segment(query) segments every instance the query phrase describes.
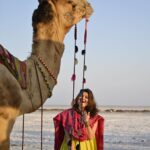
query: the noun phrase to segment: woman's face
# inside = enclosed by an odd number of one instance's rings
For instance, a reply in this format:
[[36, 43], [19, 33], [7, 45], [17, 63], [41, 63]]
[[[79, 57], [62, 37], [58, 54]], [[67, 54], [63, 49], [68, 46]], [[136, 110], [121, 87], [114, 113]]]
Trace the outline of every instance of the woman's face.
[[79, 107], [80, 105], [83, 110], [88, 104], [88, 93], [87, 92], [83, 92], [81, 96], [79, 98], [79, 102], [78, 100], [79, 105]]

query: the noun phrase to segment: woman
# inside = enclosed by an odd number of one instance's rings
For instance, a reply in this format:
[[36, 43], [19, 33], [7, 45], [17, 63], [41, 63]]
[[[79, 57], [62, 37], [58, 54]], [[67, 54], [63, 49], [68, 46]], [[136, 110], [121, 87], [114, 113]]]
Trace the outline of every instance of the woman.
[[55, 140], [54, 149], [57, 150], [69, 150], [67, 149], [74, 150], [78, 150], [76, 149], [85, 150], [103, 150], [103, 138], [104, 124], [104, 120], [102, 116], [98, 115], [98, 112], [92, 91], [89, 89], [82, 89], [72, 103], [72, 108], [64, 111], [60, 113], [55, 117], [54, 118], [55, 136]]

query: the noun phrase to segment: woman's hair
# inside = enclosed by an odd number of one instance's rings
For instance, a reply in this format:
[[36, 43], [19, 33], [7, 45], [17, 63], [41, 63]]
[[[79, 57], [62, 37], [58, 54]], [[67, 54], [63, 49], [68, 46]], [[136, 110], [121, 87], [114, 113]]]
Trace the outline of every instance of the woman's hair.
[[85, 108], [86, 111], [91, 113], [89, 114], [92, 116], [93, 116], [97, 114], [99, 110], [98, 109], [96, 105], [96, 104], [93, 93], [92, 92], [90, 89], [81, 89], [79, 93], [75, 99], [73, 100], [72, 105], [72, 106], [76, 111], [80, 113], [81, 111], [79, 107], [78, 101], [79, 99], [79, 97], [81, 97], [83, 93], [84, 92], [88, 93], [88, 104]]

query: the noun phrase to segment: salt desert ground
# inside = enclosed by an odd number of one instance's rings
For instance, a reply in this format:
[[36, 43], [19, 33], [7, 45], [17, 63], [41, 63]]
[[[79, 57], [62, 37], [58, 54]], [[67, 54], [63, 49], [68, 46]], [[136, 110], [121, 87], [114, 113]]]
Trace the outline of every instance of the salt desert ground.
[[[105, 150], [150, 150], [150, 109], [149, 107], [127, 108], [129, 107], [119, 108], [120, 107], [114, 108], [108, 108], [104, 107], [101, 111], [100, 113], [105, 119], [105, 132], [104, 136], [105, 140]], [[25, 128], [24, 139], [24, 150], [40, 150], [41, 148], [41, 122], [40, 109], [35, 112], [30, 114], [26, 114], [25, 117], [25, 125], [24, 130]], [[44, 108], [43, 121], [43, 150], [53, 150], [54, 140], [54, 134], [53, 117], [58, 113], [61, 111], [62, 107], [60, 105], [59, 109], [58, 107], [50, 107]], [[14, 126], [13, 131], [11, 134], [11, 146], [10, 150], [21, 150], [22, 148], [22, 116], [17, 119], [17, 120]]]

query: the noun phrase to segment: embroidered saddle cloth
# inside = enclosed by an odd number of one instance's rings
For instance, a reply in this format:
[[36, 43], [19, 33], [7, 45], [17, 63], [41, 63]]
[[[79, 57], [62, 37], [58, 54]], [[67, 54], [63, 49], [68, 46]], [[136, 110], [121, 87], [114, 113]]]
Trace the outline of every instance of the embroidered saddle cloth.
[[26, 77], [27, 79], [26, 72], [26, 63], [23, 61], [21, 61], [8, 52], [1, 44], [0, 46], [0, 64], [1, 64], [5, 65], [8, 69], [10, 71], [20, 84], [20, 86], [24, 89], [26, 89], [27, 85], [27, 82]]

